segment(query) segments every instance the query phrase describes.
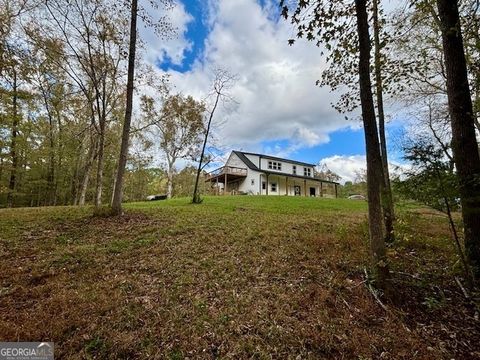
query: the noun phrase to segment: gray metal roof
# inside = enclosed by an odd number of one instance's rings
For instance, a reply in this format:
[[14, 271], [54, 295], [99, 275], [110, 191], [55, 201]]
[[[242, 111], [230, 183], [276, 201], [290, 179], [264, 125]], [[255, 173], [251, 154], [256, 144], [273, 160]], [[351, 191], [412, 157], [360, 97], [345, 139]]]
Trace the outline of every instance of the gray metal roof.
[[336, 182], [310, 177], [299, 175], [267, 170], [258, 168], [246, 155], [252, 155], [257, 156], [268, 159], [279, 161], [287, 162], [304, 166], [309, 166], [314, 167], [315, 165], [307, 163], [290, 160], [261, 154], [247, 152], [235, 151], [231, 151], [238, 156], [247, 166], [249, 168], [253, 170], [263, 172], [267, 174], [278, 175], [298, 178], [327, 183], [339, 184]]
[[251, 169], [253, 170], [260, 171], [260, 169], [248, 159], [245, 155], [245, 153], [238, 151], [231, 151], [235, 154]]
[[287, 159], [263, 154], [247, 152], [234, 151], [237, 153], [241, 153], [245, 155], [249, 155], [260, 156], [258, 157], [279, 161], [286, 162], [294, 164], [297, 164], [303, 166], [314, 167], [317, 165], [308, 163]]

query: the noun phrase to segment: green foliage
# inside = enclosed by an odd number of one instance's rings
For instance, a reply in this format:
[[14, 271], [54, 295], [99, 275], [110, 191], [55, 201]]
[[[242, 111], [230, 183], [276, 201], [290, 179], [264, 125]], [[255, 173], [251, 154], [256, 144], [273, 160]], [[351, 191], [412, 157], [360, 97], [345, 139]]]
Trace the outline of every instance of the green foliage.
[[190, 96], [184, 97], [182, 94], [168, 95], [161, 104], [156, 99], [146, 96], [142, 96], [142, 111], [145, 118], [152, 122], [158, 130], [159, 134], [159, 146], [165, 153], [168, 159], [172, 159], [174, 161], [179, 158], [193, 158], [198, 152], [198, 148], [201, 142], [201, 135], [204, 130], [203, 116], [205, 111], [205, 104], [194, 99]]
[[[355, 16], [355, 2], [351, 1], [305, 0], [293, 3], [288, 1], [280, 0], [281, 13], [284, 18], [289, 20], [295, 29], [297, 38], [303, 38], [313, 42], [325, 52], [325, 58], [328, 65], [321, 75], [321, 79], [316, 82], [318, 86], [328, 86], [334, 91], [342, 91], [338, 101], [331, 105], [341, 113], [349, 113], [360, 106], [358, 75], [358, 38], [356, 26], [352, 20]], [[418, 64], [410, 59], [405, 59], [392, 53], [393, 42], [397, 40], [394, 32], [388, 30], [386, 17], [380, 5], [379, 13], [381, 32], [381, 42], [380, 42], [383, 90], [385, 94], [398, 94], [410, 83], [408, 75]], [[291, 45], [295, 44], [296, 39], [292, 38], [287, 42]]]
[[167, 168], [167, 195], [170, 199], [173, 195], [173, 178], [175, 170], [175, 164], [178, 159], [195, 159], [201, 151], [202, 140], [202, 136], [205, 132], [204, 121], [205, 105], [203, 102], [197, 101], [190, 96], [185, 97], [180, 94], [167, 96], [160, 105], [157, 99], [146, 96], [142, 96], [142, 110], [144, 118], [152, 122], [156, 129], [159, 146], [165, 156]]
[[[412, 65], [404, 69], [408, 86], [403, 88], [399, 95], [406, 100], [409, 107], [415, 104], [421, 108], [430, 101], [440, 103], [443, 111], [447, 113], [446, 92], [446, 80], [441, 35], [436, 1], [430, 0], [414, 1], [408, 8], [403, 8], [394, 14], [391, 21], [392, 32], [398, 34], [392, 44], [392, 54], [403, 62]], [[474, 0], [458, 1], [461, 22], [463, 42], [472, 97], [474, 112], [478, 120], [480, 109], [480, 73], [479, 69], [480, 53], [480, 22], [478, 1]], [[480, 130], [477, 123], [477, 130]]]
[[[166, 194], [167, 188], [167, 174], [165, 170], [158, 168], [149, 168], [140, 163], [137, 168], [128, 169], [125, 175], [124, 198], [124, 202], [144, 201], [148, 195], [157, 195]], [[187, 166], [180, 171], [176, 171], [173, 175], [173, 197], [187, 197], [192, 195], [195, 181], [196, 169], [194, 166]], [[205, 187], [204, 174], [202, 171], [200, 181], [200, 186], [201, 194], [205, 192]]]
[[366, 182], [362, 181], [363, 182], [356, 182], [347, 181], [344, 185], [339, 187], [339, 191], [338, 196], [342, 198], [345, 198], [351, 195], [355, 195], [358, 194], [366, 196], [367, 192], [367, 186]]
[[443, 150], [438, 148], [426, 139], [417, 139], [419, 140], [404, 149], [406, 159], [411, 162], [414, 170], [407, 173], [407, 177], [404, 181], [395, 180], [395, 188], [404, 198], [408, 198], [416, 200], [433, 208], [443, 212], [447, 212], [449, 206], [451, 211], [458, 208], [458, 201], [459, 195], [457, 178], [448, 159], [445, 159], [445, 154]]
[[[122, 121], [125, 114], [126, 58], [128, 43], [129, 3], [113, 5], [105, 0], [70, 2], [55, 0], [46, 2], [14, 1], [1, 2], [0, 10], [0, 207], [6, 207], [10, 197], [15, 207], [90, 203], [99, 195], [102, 203], [110, 203], [117, 166]], [[161, 187], [161, 180], [146, 169], [151, 165], [151, 158], [133, 151], [128, 160], [129, 178], [126, 200], [143, 200], [146, 194], [157, 193], [151, 189]], [[166, 14], [157, 22], [142, 6], [139, 16], [162, 36], [171, 34], [173, 29]], [[141, 146], [145, 144], [144, 132], [133, 131], [131, 144]], [[140, 74], [139, 79], [145, 80], [152, 72], [147, 71], [141, 57], [137, 57]], [[156, 4], [170, 10], [174, 3], [169, 0], [159, 0]]]
[[165, 194], [166, 190], [166, 174], [163, 169], [155, 168], [147, 168], [146, 165], [140, 164], [134, 169], [127, 169], [125, 175], [124, 194], [123, 198], [124, 202], [141, 201], [145, 200], [148, 195]]
[[[173, 192], [174, 196], [179, 197], [187, 197], [193, 194], [195, 179], [197, 169], [193, 166], [188, 166], [175, 174], [173, 184]], [[203, 179], [200, 180], [204, 183]]]
[[[18, 5], [9, 18], [9, 27], [2, 30], [1, 49], [10, 48], [10, 53], [2, 52], [2, 71], [0, 75], [0, 117], [9, 121], [1, 121], [0, 164], [0, 206], [5, 206], [7, 195], [11, 197], [14, 206], [29, 206], [71, 204], [77, 202], [80, 196], [80, 184], [88, 177], [85, 194], [88, 201], [93, 197], [94, 161], [101, 162], [104, 178], [100, 177], [100, 183], [107, 191], [103, 200], [108, 199], [112, 186], [111, 177], [115, 171], [115, 154], [118, 141], [118, 120], [123, 109], [120, 101], [123, 97], [121, 74], [123, 41], [123, 14], [105, 6], [103, 1], [84, 3], [81, 9], [70, 3], [52, 1], [31, 7]], [[103, 156], [100, 161], [98, 145], [100, 136], [104, 140]], [[86, 27], [89, 32], [88, 40], [81, 36]], [[20, 53], [9, 44], [19, 44]], [[17, 102], [17, 109], [13, 105], [14, 98]], [[19, 26], [23, 20], [26, 26]], [[93, 21], [83, 22], [88, 18]]]

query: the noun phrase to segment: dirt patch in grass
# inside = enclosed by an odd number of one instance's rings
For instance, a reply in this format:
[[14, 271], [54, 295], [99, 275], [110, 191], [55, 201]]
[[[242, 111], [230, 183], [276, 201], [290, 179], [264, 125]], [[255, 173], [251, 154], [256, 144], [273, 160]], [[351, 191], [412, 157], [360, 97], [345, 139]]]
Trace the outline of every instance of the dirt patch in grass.
[[[55, 341], [57, 358], [189, 358], [366, 359], [370, 358], [405, 359], [477, 358], [480, 354], [479, 328], [473, 317], [475, 310], [463, 297], [453, 278], [458, 272], [454, 251], [449, 241], [446, 219], [436, 216], [434, 221], [424, 215], [403, 215], [398, 242], [389, 251], [394, 273], [393, 279], [398, 298], [386, 304], [388, 311], [382, 309], [365, 287], [363, 272], [367, 259], [365, 208], [349, 208], [350, 203], [309, 199], [227, 197], [220, 199], [207, 198], [201, 206], [178, 200], [157, 204], [134, 204], [124, 217], [95, 219], [82, 210], [67, 208], [64, 215], [52, 214], [53, 208], [31, 214], [28, 210], [0, 212], [0, 223], [13, 224], [1, 241], [2, 261], [0, 265], [0, 339], [13, 341], [42, 340]], [[22, 218], [31, 221], [26, 226]]]

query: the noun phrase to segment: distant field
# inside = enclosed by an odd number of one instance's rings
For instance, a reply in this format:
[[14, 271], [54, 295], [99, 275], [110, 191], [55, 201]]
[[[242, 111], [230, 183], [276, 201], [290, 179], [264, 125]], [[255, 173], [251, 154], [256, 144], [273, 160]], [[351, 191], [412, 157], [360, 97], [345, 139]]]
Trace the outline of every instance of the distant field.
[[202, 205], [191, 205], [187, 199], [127, 204], [125, 216], [118, 218], [91, 217], [92, 207], [26, 208], [0, 211], [0, 341], [55, 341], [56, 358], [149, 358], [316, 359], [320, 358], [343, 359], [464, 359], [480, 357], [480, 329], [473, 319], [474, 305], [466, 302], [453, 277], [460, 273], [445, 217], [435, 211], [411, 205], [398, 207], [397, 243], [389, 249], [396, 295], [393, 302], [386, 302], [387, 312], [377, 303], [365, 286], [364, 268], [368, 261], [367, 203], [363, 201], [284, 197], [206, 197]]

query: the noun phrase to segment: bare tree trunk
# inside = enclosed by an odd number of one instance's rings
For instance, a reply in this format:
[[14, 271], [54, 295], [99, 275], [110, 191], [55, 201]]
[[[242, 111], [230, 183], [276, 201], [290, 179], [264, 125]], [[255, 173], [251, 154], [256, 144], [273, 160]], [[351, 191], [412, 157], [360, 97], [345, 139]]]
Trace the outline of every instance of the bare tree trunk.
[[90, 165], [88, 169], [85, 169], [86, 171], [83, 178], [80, 190], [80, 193], [78, 201], [78, 205], [80, 206], [84, 206], [86, 201], [86, 195], [90, 178], [90, 168], [92, 164], [88, 164]]
[[80, 190], [80, 196], [79, 194], [78, 205], [80, 206], [85, 206], [86, 194], [90, 177], [90, 171], [86, 171], [83, 178]]
[[66, 191], [63, 191], [64, 187], [60, 185], [65, 185], [66, 176], [65, 172], [62, 172], [63, 162], [63, 150], [64, 152], [63, 146], [62, 125], [61, 116], [57, 110], [57, 127], [58, 131], [57, 136], [57, 164], [56, 162], [57, 169], [56, 174], [57, 174], [55, 183], [54, 204], [52, 205], [56, 206], [59, 201], [59, 190], [57, 189], [62, 189], [62, 194], [63, 201], [60, 199], [61, 204], [67, 205], [68, 203]]
[[75, 168], [74, 173], [71, 179], [70, 188], [70, 196], [73, 200], [72, 199], [72, 203], [74, 206], [78, 205], [80, 190], [80, 154], [76, 159], [75, 164]]
[[174, 162], [172, 162], [169, 158], [168, 162], [167, 181], [167, 198], [170, 199], [172, 198], [173, 192], [173, 180], [174, 166]]
[[447, 92], [452, 131], [452, 146], [457, 172], [462, 208], [462, 215], [464, 227], [464, 234], [465, 250], [476, 279], [480, 279], [480, 160], [475, 132], [473, 108], [467, 74], [467, 70], [457, 1], [451, 0], [437, 0], [438, 11], [442, 29], [443, 48], [447, 83]]
[[3, 152], [2, 154], [2, 149], [0, 149], [0, 181], [3, 177], [4, 163]]
[[382, 164], [372, 91], [370, 76], [370, 53], [371, 47], [370, 43], [368, 19], [366, 4], [366, 0], [355, 0], [357, 23], [357, 27], [359, 42], [359, 62], [360, 94], [366, 146], [367, 168], [367, 185], [368, 203], [369, 223], [370, 243], [372, 255], [374, 275], [377, 288], [386, 289], [389, 272], [385, 245], [382, 228], [382, 214], [380, 192], [380, 186], [383, 181]]
[[208, 140], [212, 124], [213, 117], [217, 108], [219, 101], [222, 96], [225, 100], [226, 95], [224, 91], [228, 89], [233, 84], [236, 79], [227, 71], [218, 68], [215, 75], [215, 79], [213, 85], [213, 89], [216, 96], [215, 99], [214, 105], [210, 113], [206, 128], [205, 133], [202, 149], [197, 170], [192, 203], [201, 203], [198, 186], [201, 173], [203, 166], [205, 166], [203, 163], [204, 160], [206, 147]]
[[97, 160], [97, 166], [96, 185], [95, 200], [94, 204], [96, 208], [100, 207], [102, 203], [103, 176], [104, 164], [104, 158], [105, 136], [105, 119], [102, 119], [100, 123], [100, 129], [98, 149]]
[[129, 146], [129, 140], [133, 102], [134, 79], [135, 65], [136, 44], [137, 32], [137, 20], [138, 4], [137, 0], [132, 0], [131, 7], [131, 15], [128, 70], [126, 107], [123, 127], [121, 146], [117, 171], [112, 202], [112, 213], [119, 216], [122, 212], [122, 206], [123, 186], [125, 169], [127, 161]]
[[480, 136], [480, 123], [478, 119], [479, 118], [474, 117], [474, 122], [477, 130]]
[[9, 183], [9, 190], [7, 198], [7, 203], [9, 207], [13, 207], [15, 204], [15, 194], [17, 170], [18, 166], [17, 146], [18, 124], [18, 113], [17, 74], [14, 68], [13, 75], [13, 88], [12, 111], [12, 123], [11, 142], [10, 149], [12, 166], [11, 169]]
[[91, 168], [93, 164], [95, 159], [96, 147], [95, 141], [91, 140], [91, 145], [88, 152], [87, 157], [83, 173], [83, 178], [81, 183], [78, 201], [78, 205], [82, 206], [85, 205], [86, 193], [88, 189], [88, 184], [89, 184]]
[[198, 193], [198, 185], [202, 168], [203, 160], [205, 155], [205, 151], [208, 140], [212, 120], [220, 98], [221, 92], [217, 91], [216, 97], [213, 109], [210, 113], [208, 121], [203, 144], [201, 153], [197, 170], [192, 203], [201, 203], [200, 195]]
[[48, 119], [49, 127], [48, 135], [49, 143], [49, 159], [47, 175], [47, 184], [46, 199], [45, 203], [48, 205], [53, 205], [55, 201], [56, 184], [55, 179], [55, 131], [52, 110], [48, 101], [47, 89], [43, 85], [42, 80], [40, 75], [38, 81], [42, 95], [44, 104]]
[[52, 116], [48, 113], [49, 123], [49, 159], [47, 179], [47, 202], [46, 200], [47, 205], [54, 205], [55, 199], [56, 188], [55, 177], [55, 151], [54, 130], [54, 126]]
[[375, 79], [377, 105], [381, 155], [382, 159], [383, 175], [384, 180], [381, 185], [382, 200], [382, 204], [385, 228], [385, 242], [393, 242], [395, 238], [394, 235], [394, 228], [393, 226], [395, 217], [394, 212], [393, 198], [391, 189], [388, 165], [388, 160], [385, 130], [385, 120], [383, 98], [383, 84], [381, 70], [381, 56], [380, 33], [380, 25], [378, 17], [378, 4], [379, 0], [373, 0], [373, 18], [374, 40], [374, 57]]

